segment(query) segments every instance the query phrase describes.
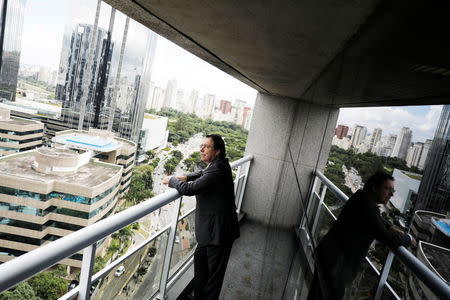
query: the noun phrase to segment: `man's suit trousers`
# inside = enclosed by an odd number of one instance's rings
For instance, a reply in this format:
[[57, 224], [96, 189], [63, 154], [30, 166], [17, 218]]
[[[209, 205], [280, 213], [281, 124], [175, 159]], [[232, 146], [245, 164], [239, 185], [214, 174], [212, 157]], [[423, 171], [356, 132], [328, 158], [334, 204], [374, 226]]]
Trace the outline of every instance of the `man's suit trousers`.
[[196, 248], [194, 256], [194, 300], [215, 300], [219, 298], [220, 293], [225, 273], [231, 250], [232, 244], [219, 246], [200, 246]]

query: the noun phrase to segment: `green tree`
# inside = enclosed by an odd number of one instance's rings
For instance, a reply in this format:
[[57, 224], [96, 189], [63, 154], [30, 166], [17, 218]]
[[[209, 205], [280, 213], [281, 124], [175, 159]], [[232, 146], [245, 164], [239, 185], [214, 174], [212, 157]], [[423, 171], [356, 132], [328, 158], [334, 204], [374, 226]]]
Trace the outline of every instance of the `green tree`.
[[6, 291], [0, 294], [0, 300], [41, 300], [41, 298], [36, 296], [34, 291], [32, 287], [26, 281], [21, 283], [12, 289], [13, 290]]
[[93, 274], [95, 274], [101, 270], [106, 266], [106, 262], [104, 258], [101, 256], [96, 256], [95, 258], [94, 265]]
[[149, 159], [153, 159], [156, 155], [156, 152], [153, 150], [149, 150], [145, 153], [148, 155]]
[[147, 270], [148, 268], [144, 266], [142, 266], [138, 268], [137, 273], [138, 276], [142, 276], [146, 274], [147, 272]]
[[55, 276], [50, 272], [43, 272], [38, 274], [31, 278], [28, 282], [35, 292], [37, 296], [43, 299], [56, 300], [67, 292], [68, 284], [66, 280], [59, 278]]
[[153, 246], [149, 248], [148, 254], [150, 257], [154, 257], [156, 255], [156, 251], [157, 251], [156, 247], [153, 247]]
[[59, 264], [59, 265], [55, 266], [57, 267], [51, 272], [57, 277], [63, 278], [66, 277], [68, 275], [67, 272], [67, 266]]

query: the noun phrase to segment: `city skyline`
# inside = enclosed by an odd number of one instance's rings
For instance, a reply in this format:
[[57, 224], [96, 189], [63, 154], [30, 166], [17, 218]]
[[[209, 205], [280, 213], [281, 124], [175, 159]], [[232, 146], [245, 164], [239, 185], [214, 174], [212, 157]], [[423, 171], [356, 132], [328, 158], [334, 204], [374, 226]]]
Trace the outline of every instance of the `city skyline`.
[[[155, 58], [151, 80], [158, 87], [165, 89], [169, 80], [176, 79], [179, 89], [183, 90], [186, 96], [194, 90], [198, 90], [200, 95], [211, 94], [216, 95], [216, 100], [229, 100], [233, 102], [237, 99], [245, 100], [252, 108], [256, 99], [257, 91], [209, 64], [185, 50], [162, 37], [158, 36]], [[28, 0], [25, 8], [23, 41], [21, 59], [21, 64], [39, 64], [57, 69], [59, 63], [64, 27], [69, 14], [70, 0]], [[397, 134], [402, 127], [409, 127], [413, 131], [412, 142], [423, 142], [427, 139], [432, 139], [442, 106], [410, 106], [404, 107], [350, 108], [344, 108], [340, 110], [338, 121], [336, 125], [344, 124], [353, 129], [356, 124], [366, 126], [370, 134], [374, 128], [379, 127], [383, 130], [383, 135]]]
[[[233, 101], [237, 99], [246, 100], [253, 108], [257, 91], [243, 83], [162, 37], [158, 35], [158, 41], [156, 49], [155, 58], [151, 80], [158, 86], [164, 89], [170, 79], [177, 79], [179, 86], [185, 93], [189, 93], [193, 90], [197, 90], [202, 94], [215, 94], [218, 99], [224, 99]], [[40, 65], [52, 68], [56, 70], [59, 66], [60, 53], [66, 20], [69, 19], [70, 0], [45, 0], [37, 1], [29, 0], [26, 4], [24, 18], [24, 29], [21, 60], [20, 64]], [[43, 39], [47, 42], [42, 43]]]
[[412, 131], [412, 142], [423, 142], [427, 139], [433, 139], [443, 105], [436, 105], [434, 106], [415, 106], [393, 107], [359, 108], [346, 108], [340, 109], [338, 120], [336, 125], [347, 125], [352, 131], [357, 124], [366, 127], [369, 134], [372, 134], [375, 128], [382, 128], [382, 136], [387, 136], [390, 134], [398, 134], [402, 127], [409, 127]]

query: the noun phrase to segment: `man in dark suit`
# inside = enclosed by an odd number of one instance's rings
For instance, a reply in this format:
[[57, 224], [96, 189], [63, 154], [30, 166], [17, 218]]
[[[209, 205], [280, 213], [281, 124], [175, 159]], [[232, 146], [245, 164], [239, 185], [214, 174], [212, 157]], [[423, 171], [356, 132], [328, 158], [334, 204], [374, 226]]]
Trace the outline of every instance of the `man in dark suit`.
[[233, 241], [239, 237], [239, 227], [234, 198], [234, 187], [231, 169], [228, 161], [225, 157], [225, 145], [223, 139], [218, 135], [207, 135], [201, 146], [201, 159], [209, 165], [205, 169], [182, 176], [165, 178], [163, 183], [178, 190], [181, 195], [196, 195], [195, 233], [198, 244], [194, 256], [194, 293], [195, 299], [218, 299], [223, 281]]
[[[382, 172], [377, 172], [369, 178], [363, 190], [359, 190], [349, 198], [338, 218], [329, 231], [320, 242], [316, 250], [316, 258], [318, 262], [309, 293], [308, 299], [342, 299], [346, 288], [353, 280], [360, 269], [369, 248], [374, 239], [390, 247], [415, 245], [415, 240], [409, 235], [397, 229], [389, 222], [381, 217], [378, 204], [387, 204], [394, 192], [393, 176]], [[318, 266], [322, 272], [317, 273]]]

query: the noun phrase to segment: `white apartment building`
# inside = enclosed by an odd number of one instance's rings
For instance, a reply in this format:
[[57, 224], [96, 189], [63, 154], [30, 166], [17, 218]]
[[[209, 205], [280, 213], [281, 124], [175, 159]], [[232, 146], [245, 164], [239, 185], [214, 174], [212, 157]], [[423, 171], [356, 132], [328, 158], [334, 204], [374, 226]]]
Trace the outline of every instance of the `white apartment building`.
[[144, 116], [142, 130], [144, 135], [141, 142], [145, 151], [146, 151], [158, 148], [162, 148], [166, 147], [169, 131], [168, 133], [167, 127], [168, 119], [169, 118], [150, 114], [146, 113]]
[[402, 213], [406, 212], [409, 208], [411, 203], [411, 196], [413, 193], [417, 194], [419, 188], [422, 175], [417, 174], [397, 169], [394, 169], [393, 174], [395, 185], [395, 191], [394, 195], [390, 199], [391, 204], [395, 207]]
[[396, 142], [391, 154], [391, 157], [397, 157], [404, 160], [406, 159], [407, 152], [411, 144], [412, 135], [412, 131], [407, 127], [403, 127], [399, 132], [398, 136], [397, 137]]

